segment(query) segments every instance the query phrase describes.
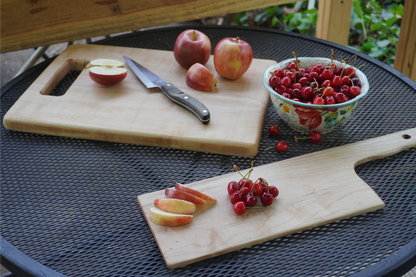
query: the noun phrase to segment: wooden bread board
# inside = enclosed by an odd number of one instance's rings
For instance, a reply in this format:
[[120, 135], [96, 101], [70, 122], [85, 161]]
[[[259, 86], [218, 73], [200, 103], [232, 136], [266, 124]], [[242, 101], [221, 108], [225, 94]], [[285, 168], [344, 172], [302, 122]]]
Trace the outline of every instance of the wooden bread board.
[[[356, 174], [354, 169], [358, 164], [392, 155], [409, 148], [416, 147], [416, 128], [409, 130], [305, 155], [261, 166], [255, 166], [251, 176], [253, 182], [259, 177], [265, 178], [270, 185], [274, 185], [279, 189], [280, 193], [271, 206], [260, 209], [248, 209], [244, 215], [235, 215], [227, 190], [227, 185], [230, 181], [242, 179], [236, 172], [186, 185], [217, 199], [217, 204], [209, 206], [198, 206], [191, 224], [181, 227], [162, 227], [151, 222], [149, 218], [149, 209], [154, 206], [154, 199], [165, 198], [163, 190], [138, 196], [138, 201], [168, 267], [175, 268], [249, 246], [328, 223], [380, 209], [385, 206], [383, 202], [373, 190]], [[244, 175], [248, 170], [241, 170]]]
[[[269, 60], [254, 59], [248, 71], [239, 80], [228, 80], [219, 76], [215, 70], [212, 56], [206, 66], [216, 77], [218, 81], [217, 88], [212, 92], [203, 92], [191, 89], [185, 84], [186, 70], [177, 63], [172, 51], [166, 51], [96, 45], [71, 45], [56, 58], [24, 93], [6, 114], [3, 121], [7, 129], [27, 132], [105, 141], [128, 143], [241, 156], [256, 156], [269, 100], [269, 94], [262, 84], [264, 70], [276, 62]], [[188, 111], [173, 103], [158, 88], [147, 89], [126, 64], [128, 75], [124, 81], [116, 85], [107, 87], [96, 84], [90, 79], [88, 71], [83, 69], [88, 61], [98, 58], [116, 59], [124, 62], [123, 55], [130, 57], [149, 69], [166, 81], [171, 82], [180, 89], [201, 101], [211, 112], [211, 122], [205, 126]], [[71, 70], [83, 70], [63, 97], [49, 95], [62, 78]]]

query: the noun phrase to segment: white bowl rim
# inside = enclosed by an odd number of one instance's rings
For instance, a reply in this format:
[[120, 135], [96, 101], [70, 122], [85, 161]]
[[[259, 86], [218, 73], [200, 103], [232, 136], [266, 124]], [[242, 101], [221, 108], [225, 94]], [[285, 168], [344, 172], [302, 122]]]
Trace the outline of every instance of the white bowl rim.
[[[356, 71], [356, 75], [360, 75], [361, 87], [367, 88], [362, 93], [353, 99], [343, 103], [328, 105], [323, 105], [309, 104], [301, 102], [294, 101], [281, 95], [276, 92], [270, 87], [268, 83], [270, 71], [271, 72], [275, 70], [271, 70], [277, 67], [281, 67], [280, 65], [288, 63], [296, 60], [296, 58], [291, 58], [282, 61], [273, 65], [266, 69], [263, 76], [263, 84], [270, 93], [284, 101], [286, 101], [292, 104], [306, 107], [315, 108], [337, 108], [346, 106], [354, 103], [366, 96], [369, 90], [369, 85], [368, 80], [366, 76], [363, 72], [356, 68], [352, 66], [347, 64], [346, 68], [347, 67], [353, 67]], [[299, 60], [307, 60], [311, 62], [319, 60], [327, 62], [331, 62], [331, 59], [323, 57], [298, 57]], [[335, 60], [333, 62], [336, 64], [343, 64]]]

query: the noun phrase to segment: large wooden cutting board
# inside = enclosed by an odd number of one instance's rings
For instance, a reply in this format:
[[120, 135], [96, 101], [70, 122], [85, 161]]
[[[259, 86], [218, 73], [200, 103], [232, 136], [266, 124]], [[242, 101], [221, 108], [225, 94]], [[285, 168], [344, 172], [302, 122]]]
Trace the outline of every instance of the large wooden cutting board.
[[[238, 80], [228, 80], [218, 76], [213, 65], [213, 56], [206, 65], [219, 81], [214, 92], [200, 92], [187, 87], [185, 80], [187, 70], [181, 67], [174, 58], [173, 52], [167, 51], [95, 45], [71, 45], [53, 61], [12, 107], [3, 119], [5, 128], [19, 131], [106, 141], [128, 143], [241, 156], [256, 156], [269, 98], [269, 94], [262, 84], [262, 74], [275, 61], [254, 59], [248, 71]], [[70, 70], [82, 70], [88, 61], [98, 58], [108, 58], [124, 61], [123, 55], [129, 56], [161, 77], [199, 100], [207, 106], [211, 114], [211, 122], [205, 126], [191, 113], [170, 101], [158, 88], [148, 90], [128, 67], [128, 75], [124, 81], [114, 86], [107, 87], [96, 84], [90, 78], [87, 70], [83, 70], [79, 76], [63, 96], [51, 96], [51, 91]]]
[[[254, 167], [251, 177], [254, 181], [259, 177], [265, 178], [270, 185], [275, 185], [281, 192], [270, 207], [259, 209], [250, 209], [243, 215], [235, 214], [226, 189], [228, 183], [233, 180], [237, 181], [241, 178], [236, 172], [193, 183], [187, 185], [213, 197], [218, 201], [214, 206], [198, 207], [193, 220], [189, 225], [181, 227], [163, 227], [155, 224], [149, 220], [149, 209], [154, 206], [154, 199], [165, 198], [163, 190], [138, 196], [139, 203], [166, 263], [169, 268], [175, 268], [279, 237], [339, 220], [383, 208], [385, 205], [375, 192], [355, 173], [355, 166], [368, 161], [389, 156], [416, 145], [416, 128], [409, 130], [305, 155], [265, 165]], [[237, 165], [241, 167], [250, 165]], [[248, 170], [243, 170], [244, 175]]]

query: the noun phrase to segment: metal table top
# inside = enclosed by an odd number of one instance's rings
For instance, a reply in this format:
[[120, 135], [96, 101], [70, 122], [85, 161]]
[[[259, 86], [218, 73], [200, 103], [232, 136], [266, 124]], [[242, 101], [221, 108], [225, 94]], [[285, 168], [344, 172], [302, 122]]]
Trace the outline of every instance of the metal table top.
[[[267, 112], [258, 154], [253, 158], [248, 158], [117, 143], [104, 142], [10, 131], [1, 126], [1, 245], [2, 263], [21, 275], [44, 276], [61, 275], [72, 276], [143, 276], [148, 275], [179, 276], [349, 276], [366, 270], [372, 274], [407, 268], [416, 258], [416, 149], [410, 149], [387, 158], [368, 162], [356, 167], [356, 172], [379, 195], [387, 206], [383, 209], [332, 223], [225, 254], [173, 270], [168, 270], [136, 199], [138, 195], [170, 187], [178, 180], [188, 183], [231, 172], [234, 163], [243, 169], [249, 167], [252, 160], [259, 165], [273, 162], [416, 127], [416, 83], [387, 65], [343, 46], [306, 36], [267, 29], [229, 26], [191, 26], [203, 31], [211, 40], [213, 47], [224, 37], [237, 36], [251, 44], [255, 58], [278, 60], [290, 58], [293, 50], [300, 56], [318, 56], [329, 57], [332, 48], [337, 57], [346, 58], [358, 53], [357, 65], [366, 64], [360, 69], [367, 75], [370, 85], [369, 95], [360, 102], [352, 118], [335, 130], [325, 135], [319, 144], [297, 143], [293, 140], [294, 133], [279, 117], [270, 103]], [[98, 44], [167, 50], [172, 50], [177, 37], [187, 26], [151, 30], [128, 34], [96, 42]], [[2, 117], [19, 97], [49, 64], [48, 60], [24, 73], [1, 89], [1, 111]], [[275, 144], [275, 139], [267, 134], [268, 127], [275, 124], [281, 129], [280, 139], [288, 142], [289, 150], [283, 153], [262, 150]], [[55, 90], [64, 92], [77, 77], [77, 73], [70, 73]], [[394, 252], [400, 259], [383, 267]]]

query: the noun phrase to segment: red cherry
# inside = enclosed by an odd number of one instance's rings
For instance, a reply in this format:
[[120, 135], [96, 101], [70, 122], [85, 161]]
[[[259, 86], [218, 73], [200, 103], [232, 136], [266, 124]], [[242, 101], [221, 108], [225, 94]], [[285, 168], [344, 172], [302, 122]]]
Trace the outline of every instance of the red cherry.
[[254, 195], [258, 195], [258, 196], [262, 195], [263, 191], [263, 188], [261, 184], [256, 182], [253, 186], [253, 191]]
[[246, 211], [246, 205], [243, 201], [239, 201], [234, 204], [234, 210], [236, 214], [244, 214]]
[[302, 87], [307, 86], [309, 86], [310, 82], [307, 77], [303, 77], [299, 79], [298, 83], [300, 83]]
[[332, 86], [337, 87], [341, 87], [343, 84], [340, 76], [336, 75], [335, 75], [332, 80]]
[[311, 99], [313, 95], [313, 88], [311, 87], [305, 86], [307, 87], [303, 87], [301, 91], [302, 98], [305, 100]]
[[326, 96], [324, 97], [325, 101], [326, 106], [327, 105], [331, 105], [336, 104], [336, 102], [334, 96]]
[[311, 82], [312, 82], [318, 79], [319, 75], [317, 72], [310, 72], [308, 76], [308, 81]]
[[312, 131], [310, 134], [310, 139], [311, 143], [319, 143], [321, 140], [321, 135], [320, 133], [316, 131]]
[[291, 94], [292, 94], [293, 99], [292, 99], [293, 101], [295, 97], [296, 98], [301, 99], [302, 97], [301, 90], [296, 88], [294, 89], [293, 89]]
[[285, 73], [285, 77], [289, 78], [291, 81], [295, 81], [296, 80], [296, 76], [295, 73], [292, 72], [292, 71], [288, 71]]
[[249, 179], [244, 178], [241, 180], [240, 181], [237, 186], [238, 190], [239, 190], [243, 187], [249, 187], [251, 185], [252, 181]]
[[230, 200], [232, 204], [234, 204], [238, 202], [243, 200], [243, 195], [237, 191], [235, 191], [231, 196]]
[[290, 62], [287, 67], [290, 71], [291, 70], [293, 69], [297, 71], [298, 70], [298, 66], [297, 63], [293, 62]]
[[325, 96], [333, 96], [334, 94], [334, 88], [329, 86], [330, 87], [326, 87], [323, 91], [322, 95]]
[[313, 101], [313, 104], [318, 105], [323, 105], [325, 104], [325, 100], [321, 97], [315, 97]]
[[289, 93], [285, 92], [282, 94], [282, 96], [287, 98], [290, 99], [291, 99], [291, 95]]
[[279, 84], [280, 86], [281, 80], [280, 78], [276, 76], [272, 76], [269, 81], [269, 85], [273, 88], [276, 88]]
[[347, 67], [346, 69], [345, 67], [344, 74], [344, 75], [349, 76], [347, 77], [351, 78], [355, 77], [355, 69], [351, 67]]
[[335, 95], [335, 99], [337, 103], [343, 103], [349, 101], [349, 99], [346, 95], [341, 92], [340, 93], [336, 93]]
[[261, 201], [264, 206], [270, 206], [273, 202], [274, 198], [272, 194], [270, 193], [264, 192], [261, 197]]
[[288, 145], [284, 142], [282, 141], [280, 141], [276, 143], [276, 150], [279, 152], [284, 152], [288, 149]]
[[348, 76], [344, 76], [341, 78], [343, 85], [350, 85], [351, 84], [351, 80]]
[[322, 78], [325, 80], [331, 80], [333, 78], [334, 74], [334, 72], [333, 71], [328, 69], [324, 69], [322, 72]]
[[281, 95], [286, 92], [286, 87], [283, 85], [279, 85], [275, 90], [277, 93]]
[[241, 193], [243, 197], [243, 200], [244, 198], [251, 190], [251, 188], [247, 186], [246, 186], [241, 189]]
[[359, 95], [360, 93], [361, 95], [361, 91], [360, 87], [356, 86], [351, 86], [349, 89], [350, 94], [354, 96], [355, 97]]
[[275, 72], [275, 76], [281, 78], [285, 77], [284, 76], [284, 70], [282, 69], [277, 69]]
[[285, 77], [281, 79], [281, 85], [282, 85], [286, 87], [290, 87], [291, 85], [291, 79], [287, 77]]
[[330, 80], [324, 80], [321, 85], [321, 87], [323, 87], [324, 88], [332, 85]]
[[233, 193], [238, 190], [237, 187], [237, 183], [236, 181], [232, 181], [228, 184], [227, 189], [228, 193], [231, 197], [232, 193]]
[[244, 201], [247, 207], [251, 207], [255, 206], [257, 202], [257, 198], [254, 196], [250, 194], [247, 194], [246, 196], [245, 194]]
[[291, 87], [293, 89], [297, 89], [301, 90], [303, 86], [299, 83], [293, 83]]
[[279, 190], [274, 186], [269, 186], [269, 193], [271, 193], [275, 199], [279, 194]]
[[280, 130], [279, 129], [277, 126], [273, 125], [274, 126], [270, 126], [268, 131], [269, 133], [269, 135], [276, 136], [278, 135]]

